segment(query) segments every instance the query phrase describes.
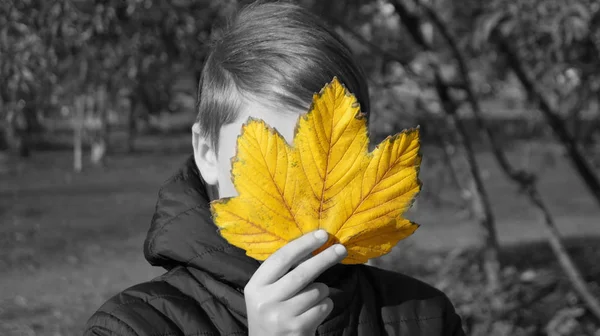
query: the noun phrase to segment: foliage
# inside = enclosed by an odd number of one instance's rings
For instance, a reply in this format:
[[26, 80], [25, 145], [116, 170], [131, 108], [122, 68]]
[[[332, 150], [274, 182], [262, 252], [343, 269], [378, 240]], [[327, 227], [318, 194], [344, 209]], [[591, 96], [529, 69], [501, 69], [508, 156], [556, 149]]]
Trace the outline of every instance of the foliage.
[[330, 235], [329, 243], [324, 245], [321, 250], [335, 243], [345, 244], [349, 254], [343, 262], [350, 264], [361, 263], [389, 252], [398, 241], [412, 234], [418, 226], [401, 216], [409, 207], [421, 187], [417, 177], [420, 163], [418, 128], [386, 138], [373, 152], [369, 153], [366, 120], [360, 112], [356, 99], [336, 78], [313, 98], [312, 109], [298, 120], [293, 147], [288, 146], [285, 139], [275, 130], [260, 120], [252, 120], [244, 126], [238, 141], [237, 154], [233, 162], [232, 172], [234, 184], [241, 196], [212, 202], [212, 209], [215, 214], [215, 222], [223, 235], [230, 243], [246, 250], [249, 256], [262, 261], [286, 243], [316, 229], [325, 229]]
[[546, 88], [544, 93], [558, 108], [564, 118], [573, 119], [584, 119], [599, 118], [597, 114], [589, 113], [595, 109], [590, 104], [597, 102], [600, 85], [600, 38], [600, 7], [596, 1], [582, 0], [568, 2], [560, 1], [511, 1], [497, 0], [486, 3], [474, 17], [474, 34], [464, 35], [470, 39], [471, 46], [482, 55], [491, 60], [487, 65], [499, 71], [506, 71], [506, 63], [504, 58], [496, 54], [486, 43], [491, 39], [495, 29], [499, 29], [512, 43], [518, 52], [522, 62], [530, 71], [534, 79]]
[[20, 101], [34, 105], [37, 113], [46, 114], [60, 111], [59, 106], [70, 106], [74, 96], [85, 94], [99, 85], [106, 85], [113, 96], [118, 93], [125, 94], [142, 103], [152, 113], [168, 110], [171, 84], [174, 78], [173, 74], [183, 68], [195, 74], [199, 71], [214, 18], [229, 10], [230, 2], [194, 1], [180, 0], [171, 2], [146, 0], [76, 1], [66, 0], [48, 1], [22, 0], [3, 1], [1, 5], [0, 51], [3, 61], [1, 74], [8, 84], [3, 86], [0, 93], [5, 104]]

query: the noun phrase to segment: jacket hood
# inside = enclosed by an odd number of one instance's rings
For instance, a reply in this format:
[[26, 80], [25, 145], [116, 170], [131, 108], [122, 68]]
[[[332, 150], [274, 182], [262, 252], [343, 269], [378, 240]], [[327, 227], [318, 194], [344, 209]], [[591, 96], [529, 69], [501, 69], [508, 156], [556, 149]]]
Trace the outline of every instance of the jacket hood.
[[154, 215], [144, 245], [144, 253], [147, 260], [152, 266], [160, 266], [168, 270], [176, 266], [183, 266], [201, 270], [206, 272], [219, 281], [228, 283], [239, 289], [243, 288], [260, 264], [255, 260], [245, 255], [245, 251], [229, 244], [219, 233], [217, 228], [212, 220], [206, 182], [202, 178], [191, 155], [177, 173], [164, 183], [159, 193]]

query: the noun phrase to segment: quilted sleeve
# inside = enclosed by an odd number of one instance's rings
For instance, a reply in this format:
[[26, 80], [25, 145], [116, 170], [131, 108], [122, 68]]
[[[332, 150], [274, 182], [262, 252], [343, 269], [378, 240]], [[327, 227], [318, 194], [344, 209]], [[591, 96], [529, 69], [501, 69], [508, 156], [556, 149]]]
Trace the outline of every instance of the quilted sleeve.
[[114, 296], [101, 306], [88, 320], [84, 330], [83, 336], [182, 336], [197, 333], [207, 336], [219, 334], [208, 315], [195, 300], [186, 296], [168, 284], [161, 281], [144, 283], [134, 286]]
[[445, 298], [446, 303], [445, 314], [445, 319], [444, 324], [445, 334], [451, 336], [465, 336], [465, 333], [462, 327], [462, 322], [460, 316], [456, 312], [454, 307], [450, 301], [446, 296]]
[[142, 336], [137, 333], [129, 326], [125, 323], [114, 317], [108, 314], [100, 312], [98, 312], [92, 316], [88, 322], [84, 331], [83, 336]]

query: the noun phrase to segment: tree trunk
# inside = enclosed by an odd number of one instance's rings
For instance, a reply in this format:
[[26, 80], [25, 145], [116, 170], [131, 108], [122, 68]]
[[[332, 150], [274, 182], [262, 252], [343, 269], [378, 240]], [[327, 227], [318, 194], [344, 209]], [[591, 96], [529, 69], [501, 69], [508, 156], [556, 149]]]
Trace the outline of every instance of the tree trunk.
[[[457, 151], [456, 147], [452, 142], [447, 139], [447, 136], [442, 135], [442, 131], [438, 129], [434, 129], [431, 133], [433, 138], [438, 146], [443, 149], [442, 154], [444, 162], [449, 171], [447, 173], [450, 178], [452, 186], [461, 191], [461, 197], [464, 203], [461, 206], [461, 211], [469, 211], [463, 207], [466, 205], [469, 206], [471, 203], [471, 191], [464, 184], [463, 179], [461, 179], [460, 173], [461, 169], [455, 163], [454, 157]], [[426, 104], [420, 104], [427, 113]], [[441, 199], [440, 204], [441, 206]]]
[[92, 164], [97, 165], [104, 165], [105, 161], [105, 157], [107, 150], [107, 138], [108, 134], [107, 125], [106, 92], [106, 88], [105, 85], [99, 85], [96, 90], [95, 103], [95, 118], [97, 118], [99, 122], [98, 128], [94, 130], [92, 138], [90, 159]]
[[[452, 159], [455, 152], [456, 154], [456, 149], [454, 145], [450, 141], [446, 141], [439, 133], [434, 130], [434, 136], [437, 140], [438, 144], [443, 148], [443, 158], [447, 165], [450, 169], [449, 175], [452, 183], [458, 190], [464, 190], [468, 189], [463, 186], [459, 177], [459, 169], [454, 165]], [[465, 201], [469, 201], [466, 198]]]
[[4, 127], [4, 140], [6, 143], [8, 150], [12, 153], [21, 157], [27, 157], [29, 153], [28, 151], [27, 142], [23, 135], [25, 127], [22, 111], [23, 106], [19, 102], [16, 92], [13, 90], [10, 95], [10, 99], [6, 105], [6, 114], [3, 121]]
[[110, 113], [112, 106], [113, 106], [111, 102], [114, 102], [115, 97], [112, 91], [105, 86], [104, 89], [104, 99], [102, 105], [103, 109], [102, 112], [102, 124], [103, 126], [101, 135], [103, 139], [105, 146], [105, 156], [110, 154], [111, 147], [110, 138], [111, 132], [110, 117]]
[[74, 111], [72, 116], [73, 120], [73, 131], [74, 136], [73, 140], [74, 150], [74, 172], [81, 172], [83, 167], [82, 166], [82, 149], [84, 121], [86, 103], [85, 100], [86, 100], [85, 95], [80, 95], [75, 98]]
[[[492, 293], [500, 289], [500, 273], [501, 267], [499, 257], [499, 246], [490, 201], [484, 187], [480, 169], [476, 160], [471, 141], [465, 126], [456, 114], [458, 106], [449, 93], [450, 86], [444, 80], [438, 67], [434, 64], [433, 68], [435, 75], [435, 88], [441, 103], [446, 113], [448, 122], [454, 125], [456, 139], [459, 147], [464, 149], [471, 177], [470, 185], [473, 215], [476, 217], [481, 229], [483, 266], [487, 279], [488, 288]], [[423, 23], [422, 18], [409, 10], [400, 0], [392, 0], [391, 2], [401, 22], [410, 34], [414, 41], [426, 51], [432, 51], [431, 47], [421, 28]]]
[[18, 142], [16, 138], [16, 131], [14, 125], [14, 121], [15, 115], [11, 105], [15, 105], [13, 103], [9, 103], [7, 109], [6, 115], [3, 121], [3, 133], [4, 137], [3, 141], [5, 142], [7, 148], [10, 152], [14, 152], [18, 147]]
[[0, 150], [9, 150], [9, 142], [8, 135], [9, 131], [8, 120], [8, 112], [1, 93], [0, 94], [0, 146]]
[[472, 213], [480, 227], [482, 257], [483, 263], [483, 268], [487, 279], [489, 292], [493, 293], [499, 290], [501, 285], [500, 273], [501, 269], [499, 254], [499, 246], [493, 213], [492, 214], [491, 205], [488, 195], [485, 189], [479, 166], [475, 156], [474, 150], [466, 128], [463, 122], [456, 114], [457, 107], [455, 103], [449, 95], [448, 90], [438, 73], [436, 76], [436, 90], [447, 116], [447, 122], [453, 130], [458, 146], [463, 150], [469, 171], [469, 180], [466, 184], [470, 194], [471, 207]]
[[130, 98], [129, 110], [128, 119], [128, 125], [127, 144], [128, 152], [131, 153], [135, 152], [135, 141], [137, 137], [136, 111], [138, 104], [137, 99], [132, 95]]
[[528, 93], [535, 101], [559, 141], [564, 148], [573, 166], [580, 176], [597, 203], [600, 205], [600, 180], [595, 173], [593, 168], [581, 151], [572, 135], [568, 131], [565, 124], [558, 111], [553, 108], [535, 82], [531, 79], [516, 52], [498, 29], [495, 29], [492, 36], [500, 52], [505, 55], [509, 65], [515, 73], [523, 86]]

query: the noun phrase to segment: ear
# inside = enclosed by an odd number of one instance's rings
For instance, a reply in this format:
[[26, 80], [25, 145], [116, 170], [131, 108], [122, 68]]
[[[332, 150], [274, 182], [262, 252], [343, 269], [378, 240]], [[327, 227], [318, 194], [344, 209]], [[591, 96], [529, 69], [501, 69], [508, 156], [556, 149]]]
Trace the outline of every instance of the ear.
[[216, 185], [218, 181], [218, 169], [217, 152], [209, 140], [200, 135], [200, 129], [198, 123], [194, 123], [192, 127], [192, 137], [194, 156], [195, 162], [204, 180], [211, 185]]

